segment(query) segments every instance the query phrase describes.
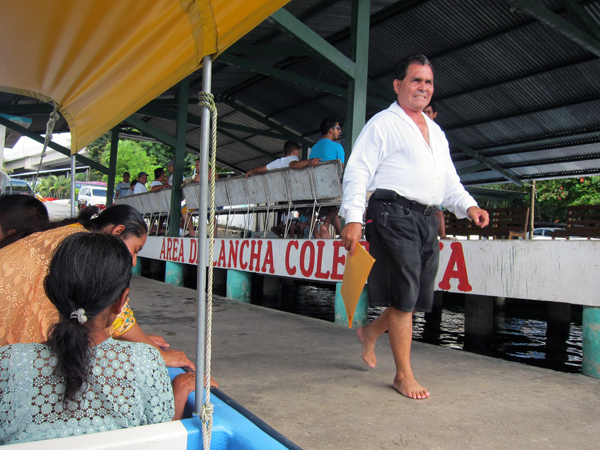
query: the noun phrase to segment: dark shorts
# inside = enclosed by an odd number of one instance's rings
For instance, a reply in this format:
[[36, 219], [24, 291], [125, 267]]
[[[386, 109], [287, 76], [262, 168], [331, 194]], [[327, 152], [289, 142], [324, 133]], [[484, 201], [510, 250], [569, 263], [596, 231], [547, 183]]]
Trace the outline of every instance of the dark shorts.
[[368, 279], [369, 300], [370, 306], [391, 306], [401, 311], [408, 312], [418, 311], [430, 312], [432, 307], [435, 280], [439, 263], [438, 221], [434, 214], [428, 215], [412, 210], [392, 201], [377, 199], [374, 195], [370, 198], [366, 216], [366, 233], [370, 248], [370, 254], [376, 259]]

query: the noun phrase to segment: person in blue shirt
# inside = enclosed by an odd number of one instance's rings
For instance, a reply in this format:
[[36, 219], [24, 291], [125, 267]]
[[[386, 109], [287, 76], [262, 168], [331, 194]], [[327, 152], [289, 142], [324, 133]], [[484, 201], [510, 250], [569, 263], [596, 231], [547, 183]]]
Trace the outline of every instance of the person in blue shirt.
[[[340, 160], [343, 168], [345, 160], [345, 152], [343, 146], [335, 141], [339, 139], [342, 132], [338, 119], [334, 117], [328, 117], [323, 120], [320, 126], [321, 138], [312, 148], [310, 155], [311, 158], [319, 158], [322, 162], [334, 160]], [[341, 222], [338, 216], [338, 208], [332, 207], [327, 209], [322, 210], [322, 215], [323, 224], [316, 230], [315, 235], [317, 238], [330, 239], [329, 225], [333, 223], [337, 234], [341, 234]]]
[[322, 162], [339, 159], [343, 166], [345, 160], [345, 152], [343, 146], [335, 141], [339, 139], [342, 132], [338, 119], [334, 117], [335, 118], [325, 118], [320, 125], [321, 138], [312, 148], [310, 155], [311, 158], [319, 158]]

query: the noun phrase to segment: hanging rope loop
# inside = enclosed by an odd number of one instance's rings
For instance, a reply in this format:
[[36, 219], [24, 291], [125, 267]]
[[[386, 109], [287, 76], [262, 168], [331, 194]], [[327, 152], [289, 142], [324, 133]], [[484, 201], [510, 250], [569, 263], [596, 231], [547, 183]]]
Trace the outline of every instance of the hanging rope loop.
[[43, 160], [46, 155], [47, 148], [52, 138], [54, 128], [56, 123], [60, 118], [60, 116], [57, 111], [57, 104], [53, 103], [54, 107], [53, 112], [49, 115], [49, 119], [46, 126], [46, 131], [44, 143], [43, 148], [41, 154], [40, 161], [33, 184], [33, 188], [35, 193], [36, 186]]
[[[209, 263], [208, 268], [206, 306], [206, 332], [205, 341], [206, 345], [205, 360], [205, 372], [204, 376], [205, 396], [204, 404], [201, 410], [201, 415], [203, 435], [203, 450], [209, 450], [210, 448], [214, 408], [210, 400], [211, 362], [212, 333], [213, 271], [213, 266]], [[214, 100], [214, 95], [206, 92], [199, 92], [199, 105], [207, 108], [211, 114], [211, 146], [209, 167], [213, 167], [210, 171], [209, 188], [209, 210], [208, 233], [209, 237], [208, 260], [213, 262], [214, 256], [215, 210], [216, 148], [217, 150], [217, 109]]]

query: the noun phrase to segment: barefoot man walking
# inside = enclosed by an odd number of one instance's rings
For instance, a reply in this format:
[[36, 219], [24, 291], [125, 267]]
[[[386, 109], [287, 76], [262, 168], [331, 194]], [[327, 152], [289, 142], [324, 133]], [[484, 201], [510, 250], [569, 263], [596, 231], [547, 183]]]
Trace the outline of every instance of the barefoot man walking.
[[488, 213], [481, 209], [461, 184], [450, 157], [448, 142], [440, 128], [423, 113], [433, 94], [433, 69], [428, 59], [422, 55], [413, 55], [398, 64], [393, 85], [398, 99], [388, 109], [377, 114], [366, 124], [356, 142], [344, 175], [344, 192], [340, 215], [347, 220], [341, 235], [345, 247], [353, 256], [356, 243], [361, 238], [366, 192], [374, 192], [370, 198], [365, 221], [371, 255], [376, 259], [368, 280], [370, 306], [386, 306], [385, 311], [375, 320], [357, 331], [362, 347], [362, 358], [371, 368], [376, 366], [375, 342], [382, 333], [388, 331], [396, 368], [393, 387], [404, 396], [415, 399], [425, 399], [431, 394], [415, 380], [410, 363], [412, 336], [412, 316], [415, 311], [431, 312], [434, 284], [439, 262], [439, 248], [437, 236], [438, 222], [434, 214], [441, 204], [461, 218], [468, 217], [481, 228], [489, 223]]

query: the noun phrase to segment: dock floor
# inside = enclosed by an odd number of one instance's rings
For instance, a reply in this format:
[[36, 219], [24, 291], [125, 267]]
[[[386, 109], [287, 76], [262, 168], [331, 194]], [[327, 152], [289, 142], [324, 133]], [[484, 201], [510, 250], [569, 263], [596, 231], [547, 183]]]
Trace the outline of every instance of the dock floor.
[[[428, 400], [413, 400], [405, 398], [392, 389], [394, 364], [387, 334], [381, 337], [376, 346], [378, 364], [375, 369], [368, 368], [361, 359], [361, 347], [354, 331], [329, 322], [218, 298], [214, 301], [212, 373], [223, 391], [305, 450], [318, 449], [564, 449], [600, 449], [600, 381], [581, 375], [553, 371], [417, 342], [413, 342], [412, 363], [417, 380], [431, 392]], [[161, 334], [172, 348], [184, 351], [195, 361], [196, 291], [133, 276], [130, 296], [131, 304], [139, 323], [147, 333]]]

